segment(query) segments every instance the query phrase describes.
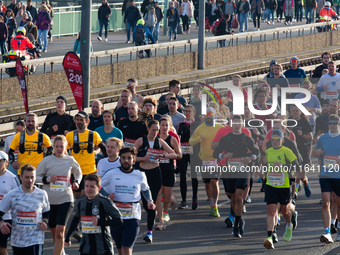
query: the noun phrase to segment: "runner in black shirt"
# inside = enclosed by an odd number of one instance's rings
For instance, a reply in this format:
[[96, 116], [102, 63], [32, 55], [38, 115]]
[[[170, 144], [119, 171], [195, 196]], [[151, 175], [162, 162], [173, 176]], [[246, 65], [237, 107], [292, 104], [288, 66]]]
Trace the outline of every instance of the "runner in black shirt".
[[103, 108], [102, 102], [99, 100], [94, 100], [92, 103], [91, 110], [92, 114], [89, 116], [90, 122], [88, 126], [88, 129], [93, 131], [97, 128], [103, 126], [104, 126], [103, 116], [101, 113], [101, 112]]
[[121, 93], [121, 99], [123, 106], [119, 108], [114, 110], [116, 117], [114, 123], [116, 127], [120, 121], [125, 118], [127, 118], [129, 117], [128, 110], [128, 104], [131, 100], [131, 97], [132, 95], [130, 90], [124, 89]]

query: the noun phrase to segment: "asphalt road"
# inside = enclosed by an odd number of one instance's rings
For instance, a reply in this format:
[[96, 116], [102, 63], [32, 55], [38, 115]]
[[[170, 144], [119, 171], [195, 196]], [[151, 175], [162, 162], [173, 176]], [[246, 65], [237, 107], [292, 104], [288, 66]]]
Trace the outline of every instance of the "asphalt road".
[[[126, 32], [122, 31], [116, 32], [109, 32], [108, 38], [108, 42], [102, 41], [101, 42], [97, 40], [97, 34], [92, 34], [92, 39], [93, 49], [95, 52], [113, 49], [117, 49], [134, 46], [131, 44], [126, 44]], [[76, 37], [72, 36], [67, 36], [59, 38], [54, 38], [52, 43], [48, 44], [48, 53], [42, 53], [42, 58], [58, 56], [64, 56], [68, 51], [72, 51]], [[191, 34], [178, 35], [178, 40], [185, 40], [198, 38], [198, 30], [194, 24], [191, 27]], [[261, 22], [261, 30], [271, 29], [275, 27], [285, 27], [284, 23], [275, 23], [275, 25], [269, 25], [265, 22]], [[119, 62], [130, 61], [130, 54], [119, 55]], [[160, 33], [159, 43], [168, 42], [169, 40], [168, 36], [163, 36], [162, 27]], [[110, 64], [110, 57], [108, 57], [99, 59], [99, 65]], [[157, 56], [162, 56], [167, 55], [167, 49], [157, 50]], [[60, 71], [64, 69], [61, 64], [54, 64], [54, 71]], [[177, 47], [175, 50], [175, 54], [184, 53], [184, 47]], [[36, 74], [40, 74], [44, 72], [43, 65], [39, 65]], [[208, 49], [217, 48], [217, 43], [208, 43]], [[248, 31], [253, 31], [253, 23], [248, 21]], [[252, 39], [253, 42], [260, 42], [260, 36], [254, 36]], [[297, 26], [305, 24], [305, 22], [296, 22], [291, 26]], [[243, 39], [239, 39], [238, 43], [243, 44], [247, 43], [245, 38]], [[208, 37], [213, 36], [212, 32], [206, 32], [204, 36]], [[92, 67], [96, 65], [96, 59], [92, 59], [91, 63]], [[192, 50], [197, 51], [198, 45], [193, 45]], [[266, 40], [273, 40], [273, 36], [268, 35]], [[47, 65], [46, 71], [51, 72], [51, 67]], [[292, 33], [292, 37], [298, 36], [298, 32]], [[132, 54], [133, 60], [135, 60], [138, 54]], [[310, 30], [305, 30], [305, 35], [310, 34]], [[285, 38], [286, 34], [280, 34], [280, 38]], [[8, 78], [9, 76], [4, 73], [3, 78]], [[114, 56], [114, 62], [118, 62], [116, 56]], [[227, 40], [226, 45], [228, 46], [230, 40]], [[169, 54], [173, 54], [172, 48]], [[152, 55], [156, 54], [153, 50]], [[186, 50], [190, 50], [188, 46]], [[239, 31], [235, 31], [236, 34]], [[131, 37], [132, 39], [132, 32]]]
[[[193, 211], [190, 209], [169, 211], [171, 219], [167, 224], [166, 230], [160, 231], [153, 231], [153, 244], [146, 244], [142, 239], [146, 232], [146, 213], [142, 210], [141, 230], [134, 248], [134, 254], [141, 255], [206, 254], [306, 254], [340, 254], [340, 242], [327, 245], [320, 242], [319, 237], [324, 231], [321, 215], [321, 206], [319, 202], [321, 198], [320, 190], [317, 173], [309, 173], [310, 183], [313, 192], [310, 198], [305, 197], [303, 190], [299, 192], [299, 199], [297, 200], [298, 222], [298, 226], [293, 232], [293, 238], [291, 242], [285, 242], [282, 237], [284, 233], [285, 226], [283, 217], [281, 217], [281, 225], [277, 229], [279, 239], [279, 243], [275, 244], [275, 250], [268, 250], [262, 246], [267, 235], [266, 228], [266, 205], [264, 202], [264, 193], [260, 192], [261, 184], [254, 179], [254, 186], [251, 194], [252, 202], [247, 205], [247, 211], [242, 217], [246, 221], [245, 232], [242, 239], [234, 239], [231, 234], [232, 229], [225, 226], [224, 219], [228, 214], [230, 209], [229, 200], [224, 193], [223, 185], [220, 184], [220, 199], [218, 203], [221, 216], [220, 218], [212, 218], [209, 214], [209, 206], [202, 181], [199, 182], [199, 207], [197, 211]], [[53, 242], [49, 231], [47, 231], [44, 247], [44, 254], [47, 255], [53, 254]], [[74, 255], [78, 254], [79, 244], [75, 239], [72, 239], [72, 246], [65, 249], [66, 253], [70, 255]], [[178, 199], [180, 198], [179, 185], [179, 176], [175, 185], [175, 193]], [[188, 202], [191, 203], [191, 183], [188, 177]], [[9, 254], [12, 254], [11, 248], [9, 247]], [[116, 248], [114, 253], [118, 254]]]

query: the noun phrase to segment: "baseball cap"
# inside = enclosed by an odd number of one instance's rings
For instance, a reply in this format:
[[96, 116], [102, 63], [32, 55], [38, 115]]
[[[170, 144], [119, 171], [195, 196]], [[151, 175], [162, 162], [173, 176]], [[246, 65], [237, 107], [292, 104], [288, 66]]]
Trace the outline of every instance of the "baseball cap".
[[273, 129], [272, 136], [274, 135], [281, 136], [279, 137], [283, 138], [283, 134], [281, 130], [279, 129], [275, 129], [274, 131]]
[[8, 156], [4, 151], [0, 151], [0, 160], [5, 159], [7, 162], [8, 160]]
[[273, 60], [271, 61], [269, 66], [276, 65], [279, 63], [275, 60]]
[[328, 121], [334, 121], [339, 122], [337, 118], [333, 116], [330, 115], [328, 118]]
[[74, 116], [79, 116], [83, 118], [89, 119], [89, 118], [88, 114], [84, 111], [80, 111]]

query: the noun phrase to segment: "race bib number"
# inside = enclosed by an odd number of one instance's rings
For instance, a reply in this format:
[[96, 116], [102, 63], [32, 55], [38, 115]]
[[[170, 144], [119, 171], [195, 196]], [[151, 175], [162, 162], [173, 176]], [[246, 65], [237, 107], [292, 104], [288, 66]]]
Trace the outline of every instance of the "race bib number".
[[21, 211], [17, 211], [17, 228], [20, 229], [24, 229], [29, 230], [36, 229], [37, 227], [38, 220], [37, 219], [37, 214], [35, 211], [27, 212]]
[[217, 161], [215, 160], [211, 161], [202, 161], [203, 166], [209, 167], [210, 165], [210, 167], [213, 166], [215, 167], [217, 165]]
[[132, 139], [128, 139], [126, 138], [124, 142], [124, 146], [129, 147], [133, 147], [136, 141], [137, 140]]
[[331, 168], [335, 168], [333, 167], [337, 164], [336, 162], [338, 158], [338, 156], [330, 155], [326, 155], [328, 154], [324, 155], [324, 165], [327, 169]]
[[280, 186], [284, 185], [285, 180], [284, 175], [284, 173], [282, 172], [268, 172], [268, 176], [267, 174], [268, 180], [268, 184], [274, 186]]
[[238, 172], [243, 165], [244, 167], [244, 162], [243, 164], [242, 159], [240, 156], [239, 158], [235, 157], [236, 158], [229, 158], [228, 161], [228, 165], [231, 167], [236, 168], [236, 169]]
[[136, 209], [137, 204], [127, 203], [121, 203], [117, 202], [116, 204], [115, 202], [116, 207], [118, 208], [121, 214], [123, 219], [132, 219], [134, 215], [134, 213]]
[[290, 87], [300, 87], [300, 84], [298, 83], [296, 84], [290, 84]]
[[325, 92], [325, 98], [323, 99], [330, 99], [330, 100], [338, 98], [337, 97], [337, 92], [333, 91], [334, 92]]
[[50, 190], [53, 191], [66, 191], [68, 188], [68, 177], [66, 176], [57, 176], [57, 181], [53, 183], [50, 183]]
[[92, 234], [101, 233], [101, 228], [102, 227], [93, 225], [92, 220], [94, 218], [96, 218], [96, 216], [81, 216], [81, 220], [82, 232], [86, 234]]
[[188, 143], [182, 143], [181, 146], [182, 154], [193, 154], [193, 146], [189, 146], [191, 145]]
[[156, 159], [155, 161], [155, 156], [158, 154], [163, 154], [164, 152], [164, 150], [160, 150], [148, 148], [147, 153], [147, 155], [151, 155], [150, 156], [149, 162], [156, 163], [168, 163], [170, 162], [169, 159]]

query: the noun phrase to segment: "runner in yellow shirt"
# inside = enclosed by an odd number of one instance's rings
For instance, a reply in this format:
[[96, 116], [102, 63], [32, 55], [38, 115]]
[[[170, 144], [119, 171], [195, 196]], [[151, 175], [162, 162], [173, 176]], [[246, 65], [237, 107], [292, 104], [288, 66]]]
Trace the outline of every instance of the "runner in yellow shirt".
[[[18, 169], [18, 175], [22, 174], [21, 173], [21, 166], [27, 164], [31, 164], [36, 168], [44, 156], [43, 151], [43, 147], [47, 148], [47, 155], [45, 156], [52, 154], [52, 145], [50, 139], [47, 135], [42, 133], [37, 130], [38, 124], [38, 116], [34, 113], [28, 113], [25, 120], [26, 124], [26, 129], [16, 134], [11, 143], [9, 153], [8, 151], [10, 162], [14, 169]], [[18, 161], [15, 161], [14, 151], [19, 148]]]

